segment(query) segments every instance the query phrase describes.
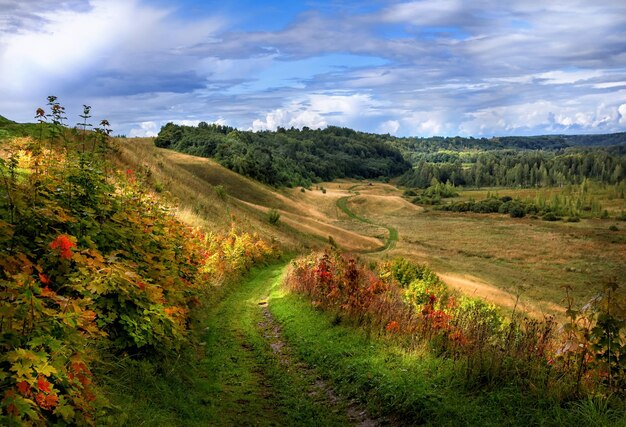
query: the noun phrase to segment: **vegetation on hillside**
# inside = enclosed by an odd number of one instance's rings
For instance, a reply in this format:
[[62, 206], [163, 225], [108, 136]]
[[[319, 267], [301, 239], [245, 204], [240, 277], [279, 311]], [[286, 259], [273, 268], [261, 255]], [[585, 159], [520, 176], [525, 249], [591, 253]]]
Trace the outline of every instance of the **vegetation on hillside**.
[[[568, 297], [567, 321], [559, 327], [550, 316], [541, 321], [527, 319], [514, 311], [512, 317], [504, 317], [494, 307], [480, 300], [456, 295], [427, 267], [412, 264], [402, 259], [381, 263], [373, 270], [352, 258], [333, 253], [316, 254], [294, 261], [286, 281], [288, 288], [309, 298], [314, 306], [333, 313], [337, 323], [344, 322], [360, 326], [373, 333], [388, 335], [409, 348], [419, 348], [426, 345], [431, 353], [454, 362], [451, 369], [468, 390], [492, 390], [496, 388], [515, 388], [522, 393], [536, 396], [543, 402], [562, 402], [600, 395], [610, 398], [623, 397], [626, 392], [626, 316], [624, 295], [615, 292], [616, 286], [611, 284], [580, 310], [574, 310], [572, 300]], [[613, 404], [624, 405], [618, 398]]]
[[332, 127], [322, 130], [301, 129], [280, 129], [276, 132], [254, 132], [237, 130], [231, 127], [201, 123], [197, 127], [177, 125], [168, 122], [160, 131], [154, 143], [159, 147], [169, 148], [189, 154], [214, 158], [229, 169], [267, 184], [278, 186], [300, 186], [309, 187], [311, 183], [349, 177], [370, 179], [394, 177], [406, 171], [410, 167], [398, 150], [392, 147], [377, 136], [354, 131], [346, 128]]
[[520, 151], [504, 150], [472, 152], [473, 153], [455, 152], [426, 154], [415, 160], [414, 168], [401, 177], [399, 184], [409, 187], [427, 188], [433, 179], [443, 182], [449, 181], [456, 186], [479, 187], [493, 186], [514, 187], [538, 187], [561, 186], [571, 184], [581, 184], [584, 179], [592, 179], [603, 183], [616, 184], [626, 181], [626, 147], [573, 148], [554, 151]]
[[149, 193], [134, 170], [116, 171], [105, 158], [113, 149], [108, 138], [105, 120], [97, 132], [86, 132], [91, 109], [85, 106], [83, 131], [66, 129], [63, 108], [54, 97], [49, 97], [50, 114], [39, 108], [37, 114], [42, 130], [48, 130], [47, 138], [8, 138], [3, 141], [0, 160], [0, 424], [32, 423], [73, 424], [105, 423], [114, 412], [100, 386], [104, 379], [91, 373], [98, 372], [108, 375], [111, 371], [98, 363], [105, 358], [151, 360], [157, 365], [167, 358], [182, 352], [191, 345], [190, 320], [212, 285], [242, 274], [254, 264], [275, 256], [275, 250], [258, 237], [232, 229], [221, 234], [207, 234], [182, 224], [154, 194]]

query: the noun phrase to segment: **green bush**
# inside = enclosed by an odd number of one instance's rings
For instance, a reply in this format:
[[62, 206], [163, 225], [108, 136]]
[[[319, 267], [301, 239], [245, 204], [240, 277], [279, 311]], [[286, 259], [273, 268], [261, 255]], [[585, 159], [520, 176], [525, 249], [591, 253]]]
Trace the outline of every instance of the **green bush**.
[[526, 212], [524, 205], [520, 202], [513, 201], [509, 206], [508, 211], [509, 215], [513, 218], [521, 218], [525, 216]]
[[557, 220], [561, 219], [552, 212], [548, 212], [542, 216], [542, 220], [547, 221], [553, 222], [554, 221], [559, 221]]
[[270, 209], [268, 212], [268, 219], [269, 223], [273, 225], [277, 225], [279, 223], [280, 219], [280, 214], [277, 210], [273, 209]]

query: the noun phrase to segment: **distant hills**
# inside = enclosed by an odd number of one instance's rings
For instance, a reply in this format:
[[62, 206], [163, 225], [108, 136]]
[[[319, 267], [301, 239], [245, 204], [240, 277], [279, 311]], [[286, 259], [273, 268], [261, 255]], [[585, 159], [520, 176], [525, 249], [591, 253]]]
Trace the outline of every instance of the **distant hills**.
[[[427, 187], [434, 180], [467, 186], [513, 185], [518, 186], [560, 185], [580, 182], [585, 177], [609, 183], [618, 183], [626, 179], [626, 132], [594, 135], [561, 135], [515, 136], [485, 138], [463, 137], [397, 137], [387, 134], [373, 134], [335, 126], [314, 130], [306, 127], [257, 132], [239, 130], [234, 128], [201, 122], [198, 126], [188, 126], [169, 123], [162, 127], [154, 142], [158, 146], [197, 156], [212, 158], [231, 170], [272, 186], [309, 186], [313, 183], [343, 178], [387, 180], [402, 175], [401, 184], [414, 187]], [[0, 115], [0, 137], [38, 135], [38, 124], [18, 124]]]

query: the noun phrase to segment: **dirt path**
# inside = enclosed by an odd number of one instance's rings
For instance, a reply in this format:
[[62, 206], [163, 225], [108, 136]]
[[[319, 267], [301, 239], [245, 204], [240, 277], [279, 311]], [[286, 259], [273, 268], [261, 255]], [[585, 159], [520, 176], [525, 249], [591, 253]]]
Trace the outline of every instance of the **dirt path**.
[[248, 278], [234, 288], [210, 313], [205, 338], [206, 348], [215, 350], [201, 362], [205, 365], [210, 385], [206, 401], [211, 407], [212, 419], [207, 419], [208, 425], [288, 425], [333, 426], [356, 425], [368, 427], [381, 425], [380, 420], [370, 418], [365, 410], [355, 402], [342, 397], [335, 392], [329, 382], [322, 378], [315, 369], [299, 360], [283, 338], [281, 330], [268, 309], [268, 296], [273, 287], [281, 283], [285, 264], [280, 264], [254, 271]]
[[398, 240], [399, 236], [397, 229], [387, 225], [377, 224], [367, 218], [358, 215], [351, 210], [348, 205], [348, 202], [350, 198], [358, 196], [360, 193], [354, 190], [358, 186], [354, 186], [348, 189], [353, 195], [342, 197], [337, 200], [336, 204], [338, 208], [351, 218], [361, 222], [382, 227], [387, 229], [389, 234], [387, 239], [383, 246], [375, 249], [360, 251], [363, 253], [369, 253], [382, 252], [394, 248]]

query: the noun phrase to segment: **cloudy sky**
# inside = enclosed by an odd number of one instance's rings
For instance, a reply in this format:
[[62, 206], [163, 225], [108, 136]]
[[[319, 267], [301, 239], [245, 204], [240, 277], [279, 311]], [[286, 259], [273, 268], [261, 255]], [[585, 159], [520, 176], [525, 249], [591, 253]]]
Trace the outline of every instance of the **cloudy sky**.
[[76, 123], [82, 104], [92, 105], [95, 118], [108, 118], [116, 132], [132, 136], [154, 135], [166, 121], [194, 124], [201, 120], [256, 130], [290, 127], [340, 125], [366, 131], [408, 136], [453, 135], [479, 136], [566, 133], [606, 133], [626, 130], [626, 0], [513, 0], [327, 1], [99, 0], [0, 0], [0, 114], [17, 121], [33, 121], [34, 111], [53, 93], [66, 105], [71, 124]]

